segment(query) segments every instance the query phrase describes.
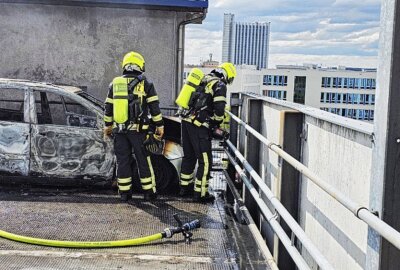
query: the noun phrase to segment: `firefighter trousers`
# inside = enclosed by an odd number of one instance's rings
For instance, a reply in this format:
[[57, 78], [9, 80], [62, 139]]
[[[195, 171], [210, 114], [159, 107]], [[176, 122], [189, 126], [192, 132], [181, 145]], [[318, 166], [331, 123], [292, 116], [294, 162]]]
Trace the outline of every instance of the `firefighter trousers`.
[[133, 152], [135, 155], [136, 161], [139, 172], [140, 180], [142, 188], [145, 192], [148, 191], [156, 192], [155, 178], [152, 164], [149, 155], [143, 146], [143, 142], [146, 137], [146, 132], [128, 131], [125, 133], [114, 133], [114, 148], [117, 161], [117, 175], [118, 187], [120, 192], [130, 192], [132, 185], [132, 170], [131, 163]]
[[[211, 143], [211, 137], [210, 130], [204, 126], [198, 127], [187, 121], [182, 121], [182, 143], [184, 155], [182, 161], [180, 177], [180, 183], [181, 187], [186, 187], [194, 182], [194, 191], [200, 193], [201, 198], [207, 195], [208, 189], [208, 185], [210, 174], [210, 169], [212, 164]], [[198, 161], [198, 166], [196, 176], [194, 174], [195, 166]]]

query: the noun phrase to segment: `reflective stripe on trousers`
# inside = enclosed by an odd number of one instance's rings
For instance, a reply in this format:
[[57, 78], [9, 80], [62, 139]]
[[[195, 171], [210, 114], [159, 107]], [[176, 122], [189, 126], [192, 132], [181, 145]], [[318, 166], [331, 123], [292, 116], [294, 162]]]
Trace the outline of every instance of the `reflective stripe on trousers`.
[[[147, 153], [143, 146], [143, 142], [145, 138], [146, 134], [145, 132], [127, 131], [127, 133], [116, 133], [114, 139], [114, 145], [115, 153], [117, 160], [117, 179], [127, 179], [132, 177], [132, 162], [134, 162], [132, 155], [132, 148], [135, 155], [140, 179], [142, 185], [142, 189], [147, 190], [152, 189], [154, 193], [156, 189], [154, 173], [150, 158]], [[123, 186], [118, 185], [119, 188]], [[126, 188], [123, 189], [126, 191]], [[123, 191], [122, 189], [119, 190]], [[129, 188], [130, 191], [130, 185]]]
[[195, 166], [198, 161], [198, 166], [196, 176], [195, 192], [200, 192], [202, 197], [207, 193], [209, 174], [212, 161], [211, 158], [211, 141], [210, 132], [208, 128], [202, 126], [198, 127], [186, 121], [182, 121], [182, 143], [184, 155], [181, 167], [181, 178], [180, 185], [183, 186], [187, 185], [193, 181]]
[[130, 191], [131, 189], [132, 184], [132, 180], [131, 177], [126, 177], [128, 178], [119, 178], [117, 179], [118, 187], [120, 191]]

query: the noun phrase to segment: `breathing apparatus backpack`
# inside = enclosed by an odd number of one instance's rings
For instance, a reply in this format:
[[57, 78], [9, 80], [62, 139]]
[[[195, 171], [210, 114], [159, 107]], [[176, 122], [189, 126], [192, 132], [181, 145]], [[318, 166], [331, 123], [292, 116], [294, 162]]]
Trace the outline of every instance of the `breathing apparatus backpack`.
[[199, 69], [197, 68], [193, 68], [188, 75], [188, 76], [184, 85], [183, 86], [179, 95], [175, 102], [176, 102], [176, 104], [184, 109], [189, 109], [190, 101], [194, 98], [191, 98], [193, 93], [196, 92], [197, 89], [200, 85], [204, 77], [204, 73]]
[[138, 123], [141, 116], [143, 112], [142, 109], [142, 101], [139, 96], [134, 94], [136, 92], [134, 88], [139, 88], [137, 92], [143, 91], [144, 93], [143, 76], [140, 76], [133, 78], [133, 81], [128, 82], [129, 78], [119, 77], [114, 78], [113, 83], [113, 117], [118, 129], [118, 132], [122, 132], [126, 131], [129, 122]]

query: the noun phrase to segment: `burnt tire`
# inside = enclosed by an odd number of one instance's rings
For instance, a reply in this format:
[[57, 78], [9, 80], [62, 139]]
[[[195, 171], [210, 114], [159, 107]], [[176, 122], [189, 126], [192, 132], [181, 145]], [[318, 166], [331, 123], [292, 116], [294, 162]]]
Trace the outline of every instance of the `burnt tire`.
[[[151, 159], [154, 172], [155, 176], [157, 193], [162, 194], [172, 194], [172, 195], [177, 193], [179, 189], [179, 181], [178, 174], [175, 168], [169, 160], [165, 157], [161, 155], [151, 155]], [[139, 173], [138, 172], [136, 163], [133, 159], [132, 163], [133, 183], [132, 182], [133, 188], [133, 192], [143, 192], [140, 183]]]

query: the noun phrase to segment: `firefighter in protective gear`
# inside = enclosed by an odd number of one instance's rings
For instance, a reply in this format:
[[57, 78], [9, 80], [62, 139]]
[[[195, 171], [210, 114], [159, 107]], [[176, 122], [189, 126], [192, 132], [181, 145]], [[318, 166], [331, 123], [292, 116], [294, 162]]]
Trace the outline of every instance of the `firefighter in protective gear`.
[[145, 62], [143, 56], [136, 52], [130, 52], [125, 55], [122, 63], [123, 75], [115, 78], [110, 85], [105, 105], [104, 123], [105, 121], [104, 136], [109, 137], [112, 133], [114, 136], [114, 148], [117, 161], [117, 182], [122, 201], [126, 201], [132, 197], [132, 171], [131, 164], [133, 156], [132, 151], [134, 152], [138, 169], [145, 200], [152, 200], [156, 198], [156, 189], [154, 173], [149, 154], [142, 145], [146, 137], [151, 122], [156, 125], [155, 133], [161, 138], [164, 132], [162, 115], [159, 106], [159, 99], [155, 90], [154, 85], [142, 74], [145, 70]]
[[[226, 103], [226, 93], [227, 89], [226, 85], [232, 83], [236, 75], [236, 70], [232, 63], [224, 63], [204, 77], [200, 85], [192, 95], [190, 99], [188, 112], [183, 115], [182, 124], [182, 140], [184, 156], [182, 162], [180, 176], [180, 196], [191, 196], [194, 192], [194, 201], [207, 202], [214, 200], [214, 197], [208, 193], [208, 185], [210, 174], [210, 169], [212, 164], [211, 145], [211, 137], [212, 129], [219, 126], [222, 122], [224, 118], [224, 111]], [[194, 172], [197, 161], [198, 165], [196, 175]]]

